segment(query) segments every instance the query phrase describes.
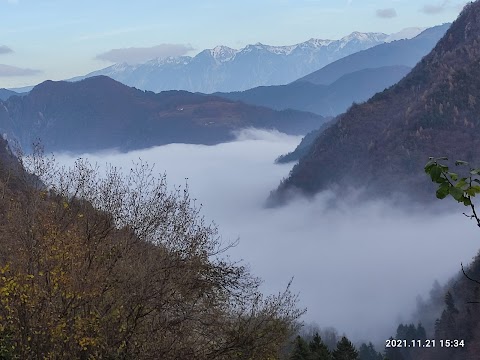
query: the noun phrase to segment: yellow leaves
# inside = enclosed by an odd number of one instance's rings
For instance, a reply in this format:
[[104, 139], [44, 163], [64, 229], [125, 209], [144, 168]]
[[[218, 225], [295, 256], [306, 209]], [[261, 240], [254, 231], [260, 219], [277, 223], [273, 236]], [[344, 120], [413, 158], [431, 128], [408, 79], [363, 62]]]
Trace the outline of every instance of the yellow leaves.
[[5, 266], [0, 268], [0, 274], [2, 274], [2, 275], [6, 273], [10, 270], [10, 265], [8, 262]]
[[91, 337], [82, 337], [78, 342], [78, 343], [82, 349], [82, 350], [86, 350], [89, 348], [87, 347], [92, 347], [97, 345], [97, 341], [95, 338]]

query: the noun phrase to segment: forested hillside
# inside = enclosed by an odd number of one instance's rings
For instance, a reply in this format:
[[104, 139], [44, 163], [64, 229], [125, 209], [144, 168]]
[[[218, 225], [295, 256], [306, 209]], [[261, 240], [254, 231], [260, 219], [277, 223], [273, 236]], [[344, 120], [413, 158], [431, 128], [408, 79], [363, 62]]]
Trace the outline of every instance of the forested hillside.
[[125, 151], [175, 143], [205, 144], [210, 145], [235, 140], [234, 131], [250, 127], [276, 130], [290, 134], [301, 135], [319, 127], [324, 121], [323, 117], [315, 114], [291, 110], [277, 111], [263, 107], [253, 106], [216, 97], [190, 93], [185, 91], [168, 91], [156, 94], [129, 87], [104, 76], [100, 76], [73, 83], [47, 81], [37, 86], [26, 96], [14, 96], [0, 103], [0, 131], [7, 134], [8, 138], [18, 140], [24, 149], [30, 149], [32, 143], [40, 139], [48, 151], [89, 152], [108, 149], [115, 149]]
[[[225, 255], [230, 245], [221, 241], [214, 226], [205, 223], [186, 190], [167, 191], [165, 178], [156, 179], [147, 165], [140, 163], [125, 177], [112, 168], [103, 179], [99, 177], [96, 169], [80, 159], [70, 171], [56, 167], [50, 160], [36, 156], [24, 158], [23, 164], [11, 154], [4, 140], [0, 141], [0, 359], [269, 359], [279, 357], [295, 328], [301, 311], [296, 308], [296, 298], [288, 288], [282, 293], [267, 298], [259, 292], [259, 280], [249, 272], [246, 266], [229, 260]], [[24, 165], [40, 177], [29, 175], [23, 169]]]
[[309, 152], [293, 169], [289, 178], [283, 182], [272, 199], [281, 200], [290, 189], [297, 189], [306, 194], [313, 194], [337, 184], [366, 188], [370, 194], [387, 196], [394, 192], [398, 192], [419, 198], [433, 198], [431, 186], [422, 174], [424, 165], [429, 156], [435, 155], [468, 160], [480, 159], [480, 139], [478, 115], [480, 108], [480, 49], [478, 45], [480, 38], [480, 2], [474, 2], [466, 7], [434, 49], [410, 73], [395, 86], [376, 95], [364, 104], [352, 106], [347, 112], [337, 118], [337, 122], [318, 137]]

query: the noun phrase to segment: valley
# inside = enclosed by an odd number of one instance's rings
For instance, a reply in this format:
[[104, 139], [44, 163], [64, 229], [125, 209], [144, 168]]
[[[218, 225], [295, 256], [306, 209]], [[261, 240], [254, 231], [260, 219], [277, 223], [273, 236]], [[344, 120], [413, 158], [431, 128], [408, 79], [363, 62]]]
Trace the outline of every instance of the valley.
[[[185, 1], [181, 4], [145, 1], [141, 6], [117, 2], [73, 4], [17, 0], [0, 4], [6, 16], [5, 37], [0, 46], [0, 359], [51, 359], [346, 360], [475, 360], [479, 353], [480, 315], [476, 308], [480, 275], [475, 205], [480, 188], [478, 116], [480, 89], [480, 0], [469, 2], [384, 2], [374, 0], [366, 7], [357, 2], [267, 1], [251, 3]], [[407, 344], [462, 339], [454, 347], [388, 347], [388, 338]], [[31, 40], [36, 35], [45, 39], [42, 50]]]

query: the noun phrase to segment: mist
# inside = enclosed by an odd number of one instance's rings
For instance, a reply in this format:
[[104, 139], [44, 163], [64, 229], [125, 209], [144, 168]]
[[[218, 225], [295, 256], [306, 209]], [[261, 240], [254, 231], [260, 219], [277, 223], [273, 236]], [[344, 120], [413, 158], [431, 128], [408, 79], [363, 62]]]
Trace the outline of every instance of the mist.
[[[321, 327], [333, 326], [353, 340], [381, 342], [394, 333], [399, 321], [408, 321], [415, 307], [417, 294], [426, 298], [433, 282], [437, 280], [443, 282], [460, 271], [460, 263], [469, 263], [478, 251], [478, 227], [461, 214], [464, 210], [460, 205], [452, 207], [452, 211], [439, 213], [431, 209], [419, 208], [402, 209], [388, 201], [371, 201], [363, 202], [343, 200], [332, 203], [333, 194], [329, 192], [320, 193], [312, 200], [299, 198], [280, 208], [265, 208], [264, 203], [268, 195], [290, 171], [292, 165], [275, 165], [274, 158], [293, 150], [302, 138], [277, 133], [249, 130], [238, 134], [237, 141], [211, 146], [175, 144], [122, 154], [118, 153], [81, 154], [101, 167], [108, 163], [127, 170], [140, 159], [154, 165], [159, 174], [166, 173], [169, 185], [183, 185], [188, 182], [190, 195], [202, 206], [202, 212], [207, 222], [214, 221], [225, 243], [240, 238], [239, 244], [229, 252], [232, 259], [242, 259], [250, 266], [252, 273], [264, 279], [263, 290], [267, 293], [276, 293], [283, 290], [293, 276], [293, 291], [299, 293], [301, 306], [309, 309], [302, 319], [306, 322], [315, 322]], [[55, 154], [60, 164], [72, 164], [77, 157], [65, 154]]]

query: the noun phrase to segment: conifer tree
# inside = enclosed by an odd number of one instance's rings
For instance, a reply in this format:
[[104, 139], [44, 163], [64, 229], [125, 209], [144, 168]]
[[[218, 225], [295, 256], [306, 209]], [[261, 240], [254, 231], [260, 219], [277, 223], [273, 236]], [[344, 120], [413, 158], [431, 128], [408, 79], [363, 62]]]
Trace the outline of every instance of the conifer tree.
[[417, 327], [416, 335], [416, 339], [419, 340], [423, 341], [427, 339], [426, 331], [422, 324], [420, 322]]
[[[387, 347], [385, 351], [385, 359], [388, 360], [405, 360], [405, 359], [401, 351], [400, 352], [400, 348], [394, 347]], [[392, 336], [391, 338], [390, 336], [390, 340], [393, 340]]]
[[310, 354], [309, 360], [330, 360], [331, 358], [331, 354], [328, 348], [322, 340], [320, 336], [317, 331], [312, 339], [309, 344]]
[[333, 351], [332, 356], [333, 360], [357, 360], [358, 358], [358, 352], [353, 345], [344, 335], [341, 340], [337, 343], [337, 348]]
[[290, 358], [290, 360], [309, 360], [310, 358], [310, 350], [307, 342], [299, 335], [295, 338], [294, 345]]
[[358, 359], [361, 360], [383, 360], [383, 358], [381, 354], [376, 351], [374, 345], [370, 342], [368, 345], [364, 343], [360, 346]]

